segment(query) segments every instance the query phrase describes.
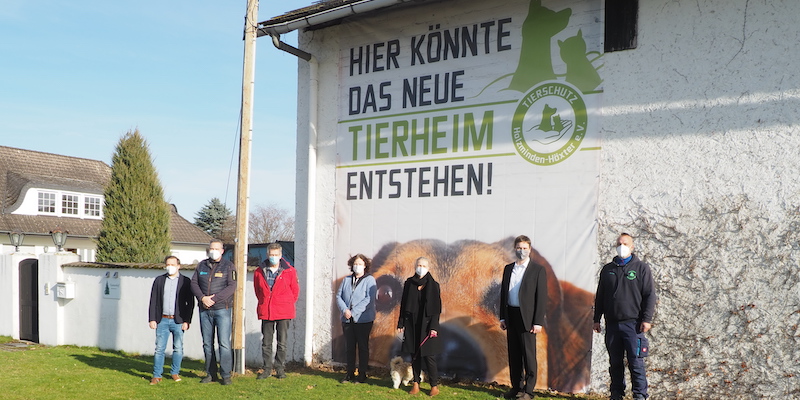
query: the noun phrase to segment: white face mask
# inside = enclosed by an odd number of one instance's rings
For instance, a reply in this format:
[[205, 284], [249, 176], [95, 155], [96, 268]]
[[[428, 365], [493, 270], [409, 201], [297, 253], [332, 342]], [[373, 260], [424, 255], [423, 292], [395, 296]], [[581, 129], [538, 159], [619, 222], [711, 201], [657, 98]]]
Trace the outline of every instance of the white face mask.
[[209, 250], [208, 254], [211, 259], [216, 261], [216, 260], [220, 259], [221, 255], [221, 251], [214, 249], [213, 250]]
[[631, 254], [631, 250], [628, 246], [624, 245], [619, 245], [616, 249], [617, 255], [621, 258], [626, 258], [630, 256]]
[[168, 275], [172, 276], [176, 275], [178, 271], [178, 267], [173, 265], [168, 265], [166, 268]]
[[363, 274], [365, 269], [365, 265], [355, 264], [354, 264], [352, 268], [354, 274], [359, 275]]
[[428, 272], [428, 268], [418, 266], [415, 270], [416, 274], [420, 277], [424, 277]]

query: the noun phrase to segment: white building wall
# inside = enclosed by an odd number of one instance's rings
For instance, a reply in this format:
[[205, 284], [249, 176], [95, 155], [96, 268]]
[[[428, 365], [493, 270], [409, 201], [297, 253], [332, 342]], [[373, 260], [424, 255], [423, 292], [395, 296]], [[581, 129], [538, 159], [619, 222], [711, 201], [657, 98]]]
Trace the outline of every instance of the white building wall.
[[[195, 264], [202, 260], [207, 258], [206, 250], [207, 244], [179, 244], [171, 243], [171, 254], [177, 256], [183, 264]], [[96, 262], [96, 243], [94, 238], [68, 236], [64, 249], [74, 249], [81, 262]], [[24, 236], [23, 244], [20, 248], [20, 252], [29, 253], [36, 255], [36, 257], [44, 253], [53, 253], [57, 250], [50, 235], [29, 235]], [[15, 252], [15, 247], [8, 244], [0, 244], [0, 254], [10, 254]], [[0, 240], [8, 242], [9, 240], [7, 235], [0, 235]]]
[[[684, 2], [668, 0], [640, 0], [638, 48], [604, 55], [603, 137], [598, 220], [600, 232], [597, 248], [599, 260], [610, 260], [610, 244], [621, 231], [630, 232], [636, 239], [636, 252], [653, 266], [659, 298], [654, 328], [650, 333], [652, 352], [647, 364], [652, 396], [667, 398], [788, 398], [800, 395], [800, 327], [800, 300], [798, 258], [800, 235], [800, 169], [798, 165], [800, 77], [796, 72], [800, 54], [796, 49], [800, 28], [793, 20], [800, 14], [800, 2], [777, 2], [748, 0]], [[317, 125], [316, 224], [314, 355], [321, 361], [330, 360], [331, 296], [332, 266], [345, 261], [331, 259], [336, 218], [333, 206], [336, 125], [338, 27], [300, 33], [300, 47], [314, 55], [320, 63], [319, 118]], [[298, 108], [298, 221], [305, 221], [305, 164], [308, 67], [300, 60]], [[607, 394], [608, 362], [601, 335], [595, 335], [590, 391]], [[304, 228], [298, 224], [298, 265], [303, 265]]]
[[[309, 262], [306, 258], [307, 240], [296, 240], [296, 257], [301, 286], [301, 294], [298, 304], [298, 322], [291, 334], [302, 338], [306, 334], [312, 335], [312, 352], [315, 362], [328, 362], [331, 358], [331, 339], [332, 273], [334, 263], [346, 263], [347, 260], [334, 260], [333, 241], [335, 231], [334, 198], [335, 175], [337, 102], [325, 100], [337, 97], [337, 80], [324, 78], [338, 76], [337, 56], [338, 42], [336, 35], [324, 35], [324, 40], [311, 42], [301, 33], [299, 39], [300, 47], [313, 54], [318, 65], [319, 90], [316, 127], [316, 171], [314, 178], [316, 183], [315, 210], [315, 253], [313, 286], [309, 287], [307, 274]], [[310, 65], [300, 59], [298, 67], [298, 111], [296, 208], [297, 212], [296, 221], [307, 221], [308, 183], [307, 175], [308, 167], [309, 126], [308, 111], [309, 107]], [[290, 346], [289, 358], [302, 361], [304, 349]], [[301, 238], [307, 237], [308, 231], [305, 224], [296, 224], [296, 237]], [[305, 332], [306, 318], [312, 318], [313, 332]], [[313, 296], [313, 308], [308, 310], [307, 296]]]

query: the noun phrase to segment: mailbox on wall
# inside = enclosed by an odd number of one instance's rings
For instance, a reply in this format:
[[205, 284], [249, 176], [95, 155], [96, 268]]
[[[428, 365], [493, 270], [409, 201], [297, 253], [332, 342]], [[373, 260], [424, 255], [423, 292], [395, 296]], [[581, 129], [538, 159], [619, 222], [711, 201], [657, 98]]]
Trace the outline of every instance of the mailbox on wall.
[[67, 299], [74, 299], [75, 295], [75, 282], [58, 282], [56, 286], [56, 294], [58, 298]]

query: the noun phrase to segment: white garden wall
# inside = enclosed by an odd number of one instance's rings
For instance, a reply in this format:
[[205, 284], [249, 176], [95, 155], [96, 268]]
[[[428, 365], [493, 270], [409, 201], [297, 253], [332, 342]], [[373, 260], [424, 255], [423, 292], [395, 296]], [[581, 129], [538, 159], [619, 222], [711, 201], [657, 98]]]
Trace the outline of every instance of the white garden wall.
[[[148, 309], [150, 293], [155, 277], [165, 272], [161, 268], [124, 268], [96, 266], [88, 267], [83, 264], [68, 264], [78, 262], [78, 256], [71, 253], [50, 253], [40, 255], [38, 271], [39, 277], [39, 325], [40, 343], [48, 345], [72, 345], [98, 347], [102, 349], [120, 350], [137, 354], [154, 354], [155, 334], [148, 325]], [[0, 255], [0, 274], [4, 304], [9, 305], [0, 309], [0, 334], [19, 338], [19, 262], [29, 257], [20, 254]], [[253, 273], [249, 272], [245, 288], [246, 297], [245, 320], [245, 362], [247, 366], [258, 368], [262, 365], [260, 323], [255, 314], [256, 299], [253, 288]], [[196, 308], [194, 317], [184, 339], [185, 356], [202, 360], [203, 356], [199, 317]], [[302, 360], [302, 337], [297, 335], [297, 322], [292, 322], [289, 338], [289, 360]], [[74, 299], [58, 298], [58, 283], [69, 283], [74, 285]], [[184, 266], [181, 272], [190, 278], [194, 272], [191, 267]], [[104, 292], [107, 284], [109, 288], [109, 293]]]

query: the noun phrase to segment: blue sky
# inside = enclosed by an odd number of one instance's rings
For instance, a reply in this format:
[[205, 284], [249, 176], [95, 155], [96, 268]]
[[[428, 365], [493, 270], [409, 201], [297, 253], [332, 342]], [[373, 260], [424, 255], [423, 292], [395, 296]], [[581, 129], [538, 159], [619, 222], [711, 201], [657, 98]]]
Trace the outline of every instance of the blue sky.
[[[137, 127], [147, 140], [168, 201], [176, 205], [180, 214], [192, 222], [197, 211], [213, 197], [218, 197], [235, 212], [238, 145], [238, 133], [243, 51], [243, 28], [246, 0], [205, 1], [59, 1], [0, 0], [0, 145], [100, 160], [109, 163], [120, 136]], [[251, 206], [273, 204], [294, 211], [297, 58], [274, 48], [268, 37], [257, 40], [257, 52], [251, 175]], [[261, 1], [258, 20], [261, 21], [312, 4], [313, 0]], [[296, 46], [296, 32], [284, 36], [283, 41]]]

